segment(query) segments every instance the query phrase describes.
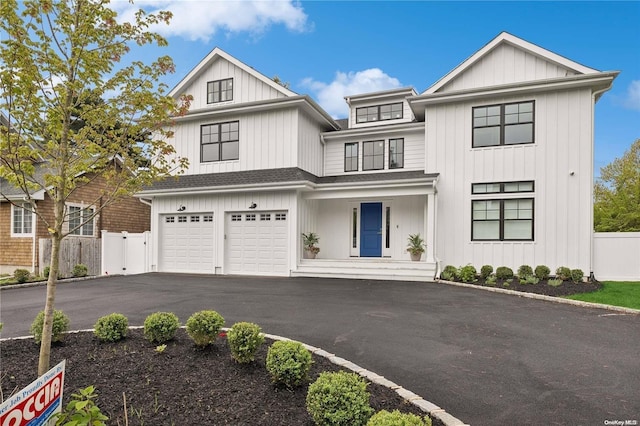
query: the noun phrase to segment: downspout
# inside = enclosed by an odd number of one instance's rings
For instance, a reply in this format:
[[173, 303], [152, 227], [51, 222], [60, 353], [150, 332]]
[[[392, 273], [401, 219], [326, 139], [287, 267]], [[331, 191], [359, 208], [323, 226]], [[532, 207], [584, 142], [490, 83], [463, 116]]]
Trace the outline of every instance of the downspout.
[[35, 274], [36, 270], [36, 264], [37, 232], [37, 217], [32, 211], [32, 221], [33, 227], [32, 232], [33, 230], [32, 239], [32, 273]]
[[592, 164], [590, 168], [591, 185], [590, 188], [590, 223], [591, 227], [590, 246], [590, 254], [589, 277], [591, 279], [595, 278], [593, 269], [594, 261], [594, 237], [595, 233], [594, 222], [594, 186], [595, 182], [594, 179], [595, 157], [595, 105], [597, 101], [596, 97], [609, 90], [611, 86], [592, 92], [591, 131], [591, 154]]

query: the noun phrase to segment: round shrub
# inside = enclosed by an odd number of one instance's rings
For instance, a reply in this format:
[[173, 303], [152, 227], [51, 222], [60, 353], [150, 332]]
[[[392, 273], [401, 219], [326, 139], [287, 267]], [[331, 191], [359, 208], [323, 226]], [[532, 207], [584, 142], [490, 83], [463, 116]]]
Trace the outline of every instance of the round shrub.
[[431, 419], [428, 417], [425, 418], [426, 422], [420, 417], [414, 414], [408, 413], [401, 413], [398, 409], [391, 412], [384, 410], [382, 410], [372, 416], [366, 424], [366, 426], [431, 426]]
[[496, 269], [496, 278], [505, 280], [513, 278], [514, 274], [512, 269], [508, 267], [504, 266], [501, 266]]
[[454, 281], [456, 278], [457, 272], [457, 268], [456, 268], [452, 265], [446, 265], [441, 274], [441, 278], [448, 281]]
[[30, 276], [30, 272], [28, 270], [24, 269], [18, 269], [14, 270], [14, 279], [19, 283], [26, 283]]
[[576, 283], [582, 282], [584, 277], [584, 274], [582, 270], [580, 269], [572, 269], [570, 273], [571, 280]]
[[535, 269], [535, 276], [540, 280], [546, 280], [549, 278], [550, 272], [550, 268], [545, 265], [537, 265]]
[[486, 280], [493, 272], [493, 267], [490, 265], [483, 265], [481, 268], [480, 274], [482, 278]]
[[233, 359], [240, 363], [248, 363], [254, 361], [257, 350], [263, 344], [265, 339], [260, 327], [256, 324], [247, 322], [241, 322], [233, 325], [227, 334], [227, 340]]
[[311, 353], [299, 342], [287, 341], [277, 341], [270, 346], [266, 358], [266, 367], [274, 383], [283, 385], [289, 388], [301, 385], [307, 378], [308, 373], [312, 363]]
[[571, 270], [567, 267], [561, 266], [556, 269], [556, 278], [565, 281], [570, 279], [571, 277]]
[[100, 340], [104, 342], [116, 342], [126, 337], [128, 330], [128, 318], [122, 314], [116, 313], [112, 313], [112, 314], [104, 316], [98, 319], [94, 326], [94, 335]]
[[471, 283], [476, 281], [477, 271], [475, 267], [469, 264], [458, 269], [457, 273], [457, 277], [464, 283]]
[[367, 389], [367, 383], [358, 374], [341, 371], [337, 372], [322, 372], [316, 381], [309, 386], [306, 401], [307, 410], [317, 425], [348, 426], [358, 426], [366, 424], [373, 412], [369, 402], [370, 395]]
[[214, 343], [221, 329], [224, 325], [224, 319], [218, 312], [211, 310], [202, 310], [191, 315], [186, 323], [186, 330], [188, 334], [194, 342], [196, 346], [203, 347]]
[[525, 279], [534, 275], [533, 270], [530, 265], [522, 265], [518, 268], [517, 272], [518, 278], [523, 279]]
[[[70, 322], [68, 317], [62, 310], [54, 310], [51, 342], [59, 342], [63, 341], [65, 334], [69, 329]], [[36, 343], [40, 343], [42, 339], [42, 335], [44, 323], [44, 311], [40, 311], [35, 318], [31, 326], [30, 331], [33, 335]]]
[[78, 264], [74, 266], [72, 273], [73, 277], [83, 277], [87, 276], [88, 272], [88, 269], [86, 265], [82, 264]]
[[44, 278], [48, 278], [50, 273], [50, 266], [45, 266], [43, 270], [42, 275]]
[[167, 312], [156, 312], [147, 316], [144, 322], [144, 335], [146, 339], [153, 343], [163, 343], [173, 339], [180, 324], [178, 318], [175, 314]]

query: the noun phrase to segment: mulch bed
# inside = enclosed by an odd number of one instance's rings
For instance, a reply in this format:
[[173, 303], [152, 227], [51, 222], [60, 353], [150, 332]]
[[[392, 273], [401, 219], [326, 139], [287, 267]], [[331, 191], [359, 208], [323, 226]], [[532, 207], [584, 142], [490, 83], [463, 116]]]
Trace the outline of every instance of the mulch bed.
[[[145, 340], [140, 329], [129, 330], [129, 335], [124, 341], [113, 343], [102, 343], [89, 332], [71, 333], [66, 337], [65, 342], [52, 346], [51, 367], [66, 358], [64, 404], [68, 403], [71, 393], [94, 384], [98, 397], [96, 401], [102, 412], [110, 418], [108, 425], [125, 425], [123, 392], [126, 396], [129, 426], [138, 425], [314, 425], [305, 407], [308, 384], [293, 390], [276, 387], [271, 383], [265, 364], [269, 340], [261, 347], [254, 363], [243, 365], [236, 363], [231, 357], [226, 340], [222, 337], [212, 346], [203, 350], [196, 348], [183, 329], [178, 330], [176, 338], [170, 342], [162, 353], [156, 352], [156, 345]], [[0, 343], [2, 395], [7, 398], [33, 381], [36, 377], [39, 346], [32, 339], [4, 341]], [[385, 387], [370, 382], [368, 386], [371, 406], [377, 411], [384, 409], [391, 411], [395, 409], [420, 415], [425, 413]], [[323, 371], [337, 371], [341, 369], [324, 358], [314, 355], [309, 384]], [[439, 420], [433, 418], [433, 425], [443, 426]]]
[[539, 294], [557, 297], [567, 296], [580, 293], [588, 293], [597, 291], [603, 288], [603, 284], [597, 281], [582, 282], [578, 283], [570, 281], [565, 281], [557, 287], [549, 285], [547, 280], [542, 280], [536, 284], [522, 284], [516, 277], [510, 282], [499, 280], [493, 284], [486, 283], [484, 279], [478, 277], [478, 281], [469, 284], [473, 285], [507, 289], [522, 292]]

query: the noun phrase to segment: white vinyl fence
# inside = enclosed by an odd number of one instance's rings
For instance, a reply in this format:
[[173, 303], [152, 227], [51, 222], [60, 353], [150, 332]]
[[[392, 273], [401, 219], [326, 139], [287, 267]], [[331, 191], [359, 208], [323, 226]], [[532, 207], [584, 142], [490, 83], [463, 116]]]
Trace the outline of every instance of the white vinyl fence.
[[119, 274], [135, 274], [149, 272], [149, 264], [150, 232], [138, 233], [132, 233], [124, 232], [118, 233], [102, 231], [102, 275]]
[[605, 280], [628, 281], [640, 281], [640, 232], [605, 232], [601, 233], [594, 233], [593, 264], [595, 278], [601, 281]]

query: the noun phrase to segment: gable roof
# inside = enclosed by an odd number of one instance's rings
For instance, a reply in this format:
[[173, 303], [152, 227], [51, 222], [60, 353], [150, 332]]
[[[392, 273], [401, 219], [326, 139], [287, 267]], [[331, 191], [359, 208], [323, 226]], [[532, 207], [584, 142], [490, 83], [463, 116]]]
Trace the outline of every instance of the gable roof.
[[558, 65], [569, 69], [578, 74], [595, 74], [601, 72], [595, 69], [590, 68], [524, 40], [506, 32], [501, 32], [500, 34], [431, 86], [421, 94], [433, 94], [455, 79], [496, 48], [503, 44], [508, 44]]
[[212, 51], [185, 76], [169, 93], [170, 96], [176, 97], [182, 94], [182, 91], [213, 63], [221, 58], [231, 63], [254, 77], [264, 83], [272, 87], [286, 96], [296, 96], [297, 94], [272, 80], [251, 67], [242, 62], [216, 46]]

